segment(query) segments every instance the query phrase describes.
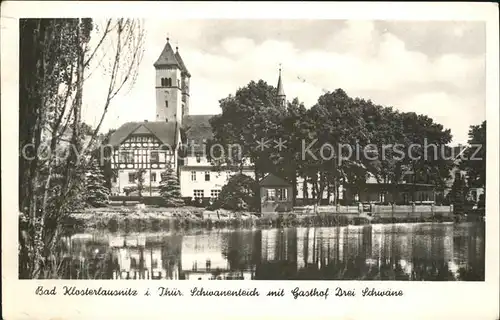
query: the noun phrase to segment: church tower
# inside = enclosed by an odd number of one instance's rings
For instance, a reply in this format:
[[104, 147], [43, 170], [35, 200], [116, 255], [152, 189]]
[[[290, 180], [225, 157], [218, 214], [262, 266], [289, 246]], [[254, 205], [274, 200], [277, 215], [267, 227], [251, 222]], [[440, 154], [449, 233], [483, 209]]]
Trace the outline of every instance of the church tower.
[[277, 105], [279, 106], [286, 107], [286, 96], [283, 87], [281, 76], [281, 72], [282, 70], [280, 65], [279, 71], [279, 75], [277, 87]]
[[[167, 42], [157, 61], [154, 64], [155, 69], [156, 111], [156, 121], [176, 122], [181, 123], [184, 110], [183, 103], [184, 97], [183, 86], [189, 90], [189, 82], [186, 83], [184, 79], [189, 79], [188, 75], [179, 54], [174, 52], [171, 46], [168, 37]], [[187, 97], [189, 97], [189, 91], [187, 91]]]
[[176, 47], [176, 51], [175, 56], [181, 67], [181, 75], [182, 105], [182, 117], [189, 115], [190, 91], [190, 81], [191, 75], [185, 65], [182, 58], [181, 58], [178, 47]]

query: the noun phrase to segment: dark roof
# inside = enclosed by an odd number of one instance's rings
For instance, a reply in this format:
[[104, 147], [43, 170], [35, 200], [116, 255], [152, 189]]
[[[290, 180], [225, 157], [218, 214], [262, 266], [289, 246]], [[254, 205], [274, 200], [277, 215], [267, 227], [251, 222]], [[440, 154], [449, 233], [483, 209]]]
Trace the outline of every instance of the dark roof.
[[[188, 115], [183, 118], [183, 128], [187, 129], [186, 133], [187, 145], [190, 146], [194, 143], [195, 144], [194, 151], [197, 152], [204, 152], [204, 144], [208, 140], [213, 138], [212, 128], [209, 121], [214, 115]], [[188, 152], [192, 151], [192, 148], [188, 148]]]
[[129, 135], [133, 133], [144, 134], [150, 133], [157, 137], [162, 143], [173, 147], [176, 146], [176, 134], [177, 122], [127, 122], [117, 129], [111, 136], [109, 142], [110, 145], [117, 146], [121, 144]]
[[262, 186], [290, 186], [292, 185], [283, 179], [271, 173], [270, 173], [259, 182], [259, 185]]
[[176, 51], [175, 56], [176, 59], [180, 65], [181, 66], [181, 70], [189, 77], [191, 76], [183, 61], [183, 60], [180, 55], [178, 51]]
[[174, 66], [180, 69], [182, 69], [181, 65], [177, 59], [175, 54], [168, 40], [164, 48], [156, 62], [154, 64], [155, 67], [164, 66]]

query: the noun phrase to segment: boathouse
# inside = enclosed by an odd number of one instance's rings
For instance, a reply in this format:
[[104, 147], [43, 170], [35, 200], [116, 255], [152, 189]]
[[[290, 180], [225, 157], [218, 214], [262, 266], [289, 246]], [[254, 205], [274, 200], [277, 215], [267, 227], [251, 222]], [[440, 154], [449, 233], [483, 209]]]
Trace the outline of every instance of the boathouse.
[[293, 200], [292, 185], [283, 179], [273, 174], [269, 174], [259, 181], [261, 205], [261, 212], [263, 216], [277, 214], [283, 212], [290, 212], [293, 208]]

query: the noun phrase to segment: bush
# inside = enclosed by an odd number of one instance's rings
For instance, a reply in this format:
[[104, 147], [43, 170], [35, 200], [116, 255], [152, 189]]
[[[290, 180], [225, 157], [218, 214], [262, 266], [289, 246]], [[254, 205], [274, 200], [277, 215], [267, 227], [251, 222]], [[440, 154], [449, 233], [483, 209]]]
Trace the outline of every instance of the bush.
[[230, 178], [227, 184], [223, 186], [218, 199], [213, 205], [213, 208], [222, 208], [235, 211], [257, 211], [259, 207], [258, 192], [258, 183], [252, 178], [243, 174], [237, 174]]

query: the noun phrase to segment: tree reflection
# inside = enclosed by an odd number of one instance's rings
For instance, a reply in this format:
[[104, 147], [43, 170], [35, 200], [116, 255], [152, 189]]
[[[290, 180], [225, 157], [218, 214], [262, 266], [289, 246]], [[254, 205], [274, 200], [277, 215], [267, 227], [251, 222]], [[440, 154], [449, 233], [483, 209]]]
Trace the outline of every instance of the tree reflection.
[[135, 243], [132, 247], [111, 245], [104, 237], [81, 235], [74, 239], [66, 238], [60, 244], [57, 255], [60, 266], [57, 276], [47, 274], [47, 278], [82, 279], [112, 279], [116, 273], [130, 270], [140, 277], [158, 271], [163, 279], [183, 279], [183, 273], [191, 271], [191, 266], [181, 266], [182, 257], [197, 257], [199, 272], [213, 273], [214, 278], [226, 274], [242, 279], [244, 272], [252, 271], [252, 278], [259, 280], [343, 280], [442, 281], [484, 281], [484, 225], [418, 224], [357, 227], [305, 228], [292, 228], [249, 231], [239, 230], [223, 232], [216, 237], [211, 233], [199, 232], [189, 238], [212, 243], [210, 255], [205, 256], [204, 246], [190, 246], [187, 251], [182, 248], [188, 239], [182, 235], [160, 235], [141, 244]]

